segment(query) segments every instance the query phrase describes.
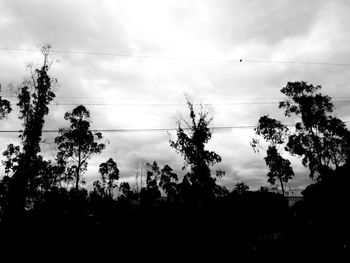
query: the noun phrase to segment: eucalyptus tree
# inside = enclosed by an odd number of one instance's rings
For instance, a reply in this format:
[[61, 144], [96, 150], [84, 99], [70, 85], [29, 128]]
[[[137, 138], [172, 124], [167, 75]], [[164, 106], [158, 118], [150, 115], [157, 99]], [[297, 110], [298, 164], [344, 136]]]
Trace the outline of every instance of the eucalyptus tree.
[[177, 135], [177, 140], [170, 140], [170, 146], [176, 150], [176, 152], [182, 155], [184, 159], [184, 164], [183, 169], [189, 168], [189, 172], [185, 176], [186, 180], [186, 185], [190, 184], [192, 188], [195, 198], [203, 199], [214, 198], [216, 185], [216, 177], [219, 177], [223, 175], [223, 171], [217, 171], [215, 177], [212, 176], [210, 167], [217, 163], [221, 163], [221, 157], [213, 151], [208, 150], [204, 147], [210, 140], [212, 135], [212, 131], [209, 126], [213, 119], [210, 117], [208, 112], [204, 110], [202, 105], [200, 105], [200, 110], [196, 111], [193, 102], [188, 98], [186, 97], [190, 120], [188, 122], [185, 118], [181, 118], [178, 122]]
[[160, 169], [156, 161], [155, 160], [152, 164], [150, 163], [146, 163], [146, 171], [147, 176], [146, 177], [146, 187], [141, 189], [141, 200], [146, 203], [149, 204], [153, 202], [161, 196], [161, 192], [159, 190], [158, 186], [158, 182], [160, 178]]
[[[288, 82], [286, 86], [281, 89], [281, 92], [288, 97], [279, 103], [279, 108], [284, 110], [284, 115], [288, 118], [297, 120], [293, 130], [288, 130], [286, 126], [279, 121], [269, 118], [267, 115], [260, 118], [257, 128], [255, 129], [256, 133], [271, 143], [269, 155], [265, 161], [269, 167], [281, 169], [286, 179], [290, 179], [293, 174], [291, 170], [289, 161], [281, 157], [274, 145], [285, 145], [285, 150], [294, 156], [301, 157], [303, 165], [309, 168], [310, 172], [310, 177], [315, 180], [321, 180], [326, 175], [344, 165], [349, 159], [349, 142], [350, 134], [344, 122], [333, 115], [334, 106], [330, 97], [321, 93], [321, 86], [316, 86], [303, 82]], [[259, 142], [254, 138], [252, 144], [254, 148]]]
[[88, 161], [93, 155], [100, 154], [106, 145], [100, 142], [104, 138], [100, 132], [93, 132], [90, 128], [91, 122], [90, 117], [90, 113], [82, 104], [73, 109], [72, 111], [65, 114], [64, 119], [70, 122], [69, 128], [63, 128], [59, 130], [60, 135], [55, 138], [55, 142], [58, 146], [57, 161], [65, 165], [66, 169], [65, 173], [75, 180], [75, 190], [78, 191], [84, 173], [87, 169]]
[[[22, 124], [23, 128], [20, 132], [20, 136], [22, 146], [21, 149], [16, 146], [10, 145], [8, 149], [11, 155], [17, 155], [16, 159], [16, 163], [7, 167], [12, 170], [12, 174], [10, 182], [9, 195], [9, 211], [12, 215], [22, 213], [24, 209], [30, 202], [32, 197], [36, 195], [38, 183], [40, 185], [42, 182], [38, 179], [42, 173], [43, 165], [43, 159], [40, 155], [40, 144], [42, 136], [42, 132], [45, 121], [45, 117], [49, 112], [49, 104], [55, 97], [53, 90], [53, 86], [56, 80], [50, 77], [48, 72], [52, 63], [50, 54], [51, 46], [47, 44], [41, 49], [44, 59], [43, 65], [38, 69], [33, 70], [32, 66], [28, 67], [31, 69], [31, 77], [23, 82], [19, 88], [17, 97], [20, 116], [19, 117], [23, 122]], [[10, 111], [9, 104], [2, 100], [1, 111], [1, 115], [6, 114]]]
[[349, 153], [348, 149], [349, 137], [349, 133], [344, 122], [332, 115], [334, 107], [330, 97], [321, 93], [321, 86], [314, 86], [305, 82], [288, 82], [286, 86], [280, 91], [288, 98], [280, 103], [279, 107], [285, 110], [285, 116], [290, 117], [296, 117], [300, 119], [295, 125], [295, 132], [289, 136], [286, 148], [290, 153], [301, 157], [303, 165], [308, 166], [310, 170], [310, 177], [317, 180], [322, 178], [322, 175], [331, 170], [337, 169], [345, 163]]
[[[266, 150], [266, 157], [264, 158], [266, 165], [269, 169], [267, 176], [268, 178], [268, 182], [274, 185], [276, 180], [279, 180], [281, 187], [283, 196], [285, 194], [285, 190], [284, 184], [288, 182], [294, 175], [294, 173], [289, 160], [282, 157], [280, 150], [288, 136], [289, 129], [279, 121], [271, 118], [266, 115], [260, 118], [257, 126], [255, 129], [256, 134], [264, 139], [268, 143], [268, 147]], [[254, 138], [251, 143], [252, 146], [256, 152], [260, 149], [265, 149], [261, 146], [259, 138]]]
[[133, 193], [128, 182], [122, 182], [119, 187], [120, 197], [120, 198], [125, 199], [130, 199]]
[[177, 174], [173, 172], [173, 170], [169, 165], [165, 165], [160, 172], [160, 179], [159, 186], [163, 189], [167, 196], [167, 200], [170, 201], [174, 201], [178, 191], [178, 178]]
[[113, 193], [114, 189], [118, 186], [117, 182], [119, 179], [119, 170], [117, 166], [117, 163], [111, 158], [110, 158], [105, 162], [100, 164], [99, 167], [99, 171], [101, 175], [102, 181], [102, 187], [110, 198], [113, 198]]

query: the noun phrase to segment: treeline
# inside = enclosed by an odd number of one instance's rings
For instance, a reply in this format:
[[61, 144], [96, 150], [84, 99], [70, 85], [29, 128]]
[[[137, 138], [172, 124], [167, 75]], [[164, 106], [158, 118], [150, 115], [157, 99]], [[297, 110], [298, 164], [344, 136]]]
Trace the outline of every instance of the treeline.
[[[43, 47], [44, 63], [40, 69], [33, 70], [31, 78], [18, 89], [18, 105], [23, 128], [20, 134], [21, 146], [9, 144], [3, 153], [5, 173], [0, 182], [0, 249], [15, 256], [16, 250], [37, 255], [43, 254], [71, 256], [94, 255], [101, 259], [117, 259], [127, 261], [171, 261], [175, 262], [209, 260], [216, 262], [236, 261], [241, 262], [284, 262], [306, 260], [325, 262], [338, 262], [348, 256], [350, 243], [347, 209], [350, 200], [348, 192], [349, 178], [350, 134], [344, 122], [332, 115], [333, 105], [330, 97], [320, 93], [321, 87], [302, 82], [289, 82], [281, 91], [288, 98], [280, 103], [279, 108], [284, 109], [286, 117], [300, 120], [291, 128], [268, 116], [261, 117], [255, 130], [257, 137], [252, 139], [253, 150], [265, 150], [267, 155], [264, 159], [269, 170], [267, 177], [271, 184], [280, 183], [282, 195], [268, 192], [263, 186], [259, 191], [250, 191], [247, 185], [240, 181], [231, 192], [216, 183], [217, 179], [225, 175], [224, 170], [212, 171], [212, 166], [221, 162], [221, 157], [216, 153], [205, 148], [212, 135], [210, 124], [212, 119], [202, 107], [197, 110], [190, 99], [186, 98], [190, 117], [178, 120], [176, 139], [169, 142], [171, 147], [183, 157], [186, 174], [180, 177], [169, 165], [159, 166], [156, 161], [146, 164], [146, 185], [137, 191], [126, 182], [119, 183], [120, 175], [116, 160], [110, 158], [99, 166], [100, 179], [94, 182], [90, 193], [84, 186], [84, 177], [90, 157], [101, 153], [105, 147], [103, 135], [90, 129], [90, 113], [82, 104], [63, 116], [70, 126], [60, 129], [55, 141], [57, 151], [55, 160], [47, 160], [41, 153], [40, 145], [45, 117], [49, 112], [48, 105], [56, 98], [52, 88], [55, 82], [48, 74], [51, 65], [49, 45]], [[286, 153], [301, 157], [303, 165], [309, 167], [314, 183], [303, 192], [304, 199], [290, 208], [284, 194], [285, 184], [294, 177], [294, 172]], [[0, 119], [5, 118], [12, 110], [12, 105], [0, 96]]]

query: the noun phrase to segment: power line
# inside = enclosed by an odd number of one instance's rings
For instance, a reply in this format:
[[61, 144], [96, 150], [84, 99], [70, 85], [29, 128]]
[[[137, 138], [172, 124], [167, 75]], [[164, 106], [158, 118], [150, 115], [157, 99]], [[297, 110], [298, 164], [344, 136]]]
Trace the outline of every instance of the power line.
[[[50, 105], [61, 106], [76, 106], [80, 105], [91, 106], [177, 106], [188, 105], [184, 103], [53, 103]], [[202, 103], [202, 105], [209, 105], [207, 106], [214, 105], [222, 106], [237, 105], [269, 105], [273, 104], [278, 106], [279, 102], [228, 102], [226, 103]], [[350, 100], [344, 100], [340, 101], [334, 101], [332, 102], [343, 103], [350, 103]]]
[[[126, 57], [146, 59], [161, 60], [167, 60], [190, 61], [213, 62], [243, 63], [262, 63], [285, 64], [296, 64], [311, 65], [334, 66], [350, 66], [350, 63], [325, 62], [294, 61], [271, 60], [261, 59], [247, 59], [243, 58], [227, 59], [202, 58], [181, 57], [161, 56], [139, 55], [124, 53], [97, 52], [85, 51], [56, 50], [51, 51], [55, 53], [72, 54], [86, 55], [107, 56], [111, 56]], [[37, 52], [41, 52], [36, 49], [16, 48], [0, 47], [0, 50], [9, 51], [16, 51]]]
[[[146, 102], [138, 103], [135, 102], [131, 103], [126, 102], [112, 103], [74, 103], [66, 102], [68, 103], [62, 102], [53, 102], [49, 104], [55, 106], [77, 106], [81, 105], [90, 106], [177, 106], [188, 105], [185, 103], [150, 103]], [[221, 106], [230, 105], [267, 105], [274, 104], [272, 105], [277, 105], [281, 102], [273, 101], [253, 102], [255, 101], [251, 102], [211, 102], [207, 103], [205, 102], [201, 103], [197, 103], [198, 105], [200, 104], [209, 106], [212, 105], [217, 105]], [[350, 100], [334, 100], [331, 102], [338, 103], [350, 103]], [[3, 96], [3, 98], [15, 98], [15, 96]], [[350, 97], [338, 97], [345, 99]], [[56, 97], [58, 99], [63, 98], [65, 97]]]
[[[177, 131], [177, 128], [125, 128], [123, 129], [90, 129], [94, 132], [119, 133], [117, 132], [156, 132], [173, 131]], [[215, 126], [209, 127], [210, 129], [215, 130], [222, 130], [241, 129], [247, 129], [254, 128], [257, 126], [255, 125], [233, 125], [231, 126]], [[60, 131], [57, 129], [46, 129], [41, 132], [45, 133], [57, 133]], [[21, 131], [19, 130], [0, 130], [0, 133], [18, 133]], [[286, 124], [286, 126], [293, 126], [296, 124]], [[181, 128], [184, 130], [191, 130], [188, 128]], [[344, 121], [344, 123], [350, 123], [350, 121]]]
[[[178, 129], [176, 128], [126, 128], [124, 129], [92, 129], [92, 131], [97, 132], [115, 133], [116, 132], [158, 132], [171, 131], [175, 131]], [[252, 125], [242, 125], [240, 126], [226, 126], [210, 127], [210, 129], [217, 130], [238, 129], [253, 128], [256, 126]], [[56, 133], [60, 131], [57, 129], [49, 129], [41, 131], [44, 133]], [[18, 130], [0, 130], [0, 133], [16, 133], [21, 132]], [[189, 130], [189, 128], [182, 128], [185, 130]]]
[[[178, 106], [187, 105], [184, 103], [54, 103], [50, 105], [61, 106], [76, 106], [80, 105], [91, 106]], [[261, 104], [278, 104], [278, 102], [241, 102], [239, 103], [202, 103], [202, 105], [239, 105], [254, 104], [252, 105]]]
[[[89, 96], [56, 96], [55, 99], [101, 99], [118, 100], [135, 101], [133, 100], [140, 101], [165, 101], [163, 100], [170, 101], [179, 101], [179, 100], [183, 101], [185, 99], [183, 98], [171, 98], [167, 97], [167, 98], [162, 97], [154, 98], [140, 98], [122, 97], [100, 96], [93, 96], [95, 97]], [[223, 97], [211, 98], [205, 97], [201, 99], [204, 100], [249, 100], [247, 99], [253, 100], [268, 99], [283, 100], [287, 98], [283, 97]], [[332, 99], [350, 99], [350, 96], [331, 96]], [[0, 95], [4, 98], [17, 98], [17, 96], [15, 95], [8, 95], [4, 94], [6, 95]]]
[[[88, 96], [57, 96], [54, 98], [61, 99], [104, 99], [123, 100], [127, 100], [132, 101], [130, 100], [145, 101], [154, 101], [158, 100], [162, 101], [166, 100], [169, 101], [173, 100], [174, 101], [184, 100], [184, 98], [162, 98], [164, 97], [156, 98], [130, 98], [116, 97], [98, 96], [94, 97]], [[283, 97], [223, 97], [211, 98], [205, 97], [201, 99], [204, 100], [246, 100], [250, 99], [251, 100], [270, 99], [283, 100], [287, 98]], [[350, 99], [350, 96], [333, 96], [330, 98], [335, 99]], [[13, 98], [17, 98], [17, 96], [6, 96], [4, 97]]]

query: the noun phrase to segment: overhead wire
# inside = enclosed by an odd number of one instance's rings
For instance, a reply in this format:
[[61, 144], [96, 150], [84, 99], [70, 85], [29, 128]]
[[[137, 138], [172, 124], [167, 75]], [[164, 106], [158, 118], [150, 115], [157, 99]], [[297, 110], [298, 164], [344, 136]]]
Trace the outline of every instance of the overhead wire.
[[[152, 98], [140, 98], [122, 97], [100, 96], [56, 96], [55, 99], [73, 99], [71, 100], [78, 99], [95, 99], [124, 100], [129, 101], [133, 100], [142, 101], [158, 101], [156, 100], [163, 101], [165, 100], [170, 101], [177, 101], [181, 100], [181, 101], [185, 98], [173, 98], [165, 97], [167, 98], [162, 97]], [[203, 97], [202, 100], [248, 100], [267, 99], [282, 100], [286, 98], [284, 97], [216, 97], [212, 98], [208, 97]], [[331, 96], [332, 99], [350, 99], [350, 96]], [[17, 96], [15, 95], [0, 94], [3, 98], [17, 98]]]
[[[124, 128], [122, 129], [90, 129], [94, 132], [104, 132], [108, 133], [123, 132], [157, 132], [172, 131], [176, 131], [179, 129], [177, 128]], [[215, 126], [209, 127], [209, 129], [216, 130], [222, 130], [241, 129], [247, 129], [254, 128], [257, 126], [255, 125], [230, 125], [228, 126]], [[41, 131], [44, 133], [57, 133], [61, 130], [57, 129], [45, 129]], [[0, 133], [16, 133], [20, 132], [20, 130], [0, 130]], [[294, 124], [286, 124], [286, 126], [295, 126], [295, 122]], [[185, 130], [190, 130], [190, 128], [183, 127], [182, 129]], [[350, 123], [350, 121], [344, 121], [344, 123]]]
[[[217, 62], [240, 63], [263, 63], [286, 64], [297, 64], [310, 65], [333, 66], [350, 66], [350, 63], [328, 62], [301, 61], [276, 60], [258, 59], [237, 58], [233, 59], [224, 59], [210, 58], [188, 57], [182, 57], [162, 56], [146, 55], [130, 54], [128, 53], [104, 52], [82, 51], [64, 50], [53, 49], [52, 52], [55, 53], [72, 54], [87, 55], [106, 56], [110, 56], [125, 57], [146, 59], [161, 60], [169, 60], [188, 61], [211, 62]], [[14, 51], [37, 52], [41, 51], [37, 49], [24, 48], [20, 48], [0, 47], [0, 50], [7, 51]]]
[[[53, 103], [50, 105], [61, 106], [76, 106], [80, 105], [91, 106], [176, 106], [187, 105], [184, 103]], [[213, 106], [211, 105], [219, 106], [240, 105], [271, 105], [269, 104], [277, 105], [280, 103], [278, 102], [229, 102], [225, 103], [202, 103], [202, 105]], [[345, 100], [341, 101], [334, 101], [332, 102], [343, 103], [350, 103], [350, 100]]]
[[[296, 61], [283, 61], [251, 59], [223, 59], [201, 58], [176, 57], [141, 55], [122, 53], [96, 52], [61, 50], [52, 50], [52, 52], [57, 53], [75, 54], [88, 55], [109, 56], [131, 57], [147, 59], [181, 60], [201, 61], [218, 62], [235, 62], [240, 63], [244, 62], [255, 63], [269, 63], [292, 64], [317, 65], [336, 66], [350, 66], [350, 63], [320, 62]], [[181, 105], [185, 105], [185, 103], [53, 103], [50, 105], [63, 106], [85, 105], [94, 106], [109, 106], [113, 105], [122, 106], [137, 106], [141, 105], [162, 106]], [[108, 132], [127, 132], [150, 131], [171, 131], [177, 129], [171, 128], [154, 128], [152, 129], [98, 129], [93, 131]], [[237, 102], [215, 103], [202, 103], [205, 105], [239, 105], [278, 104], [279, 102], [266, 101], [268, 102]], [[210, 128], [216, 130], [226, 129], [254, 128], [255, 125], [244, 125], [240, 126], [230, 126], [212, 127]], [[0, 47], [0, 50], [10, 51], [40, 52], [36, 49]], [[0, 130], [0, 133], [6, 133], [19, 132], [19, 130]], [[63, 97], [56, 97], [70, 99], [82, 98], [97, 99], [90, 97]], [[350, 100], [333, 100], [333, 102], [348, 103], [350, 102]], [[43, 130], [43, 133], [57, 132], [60, 130]], [[14, 98], [17, 96], [1, 96], [5, 98]], [[336, 98], [348, 99], [349, 97], [338, 97]], [[233, 99], [231, 98], [221, 98], [224, 99]], [[243, 99], [249, 99], [248, 97]], [[132, 100], [138, 100], [137, 98]], [[349, 121], [345, 121], [347, 124]]]
[[[123, 129], [91, 129], [92, 131], [97, 132], [104, 132], [108, 133], [119, 132], [158, 132], [171, 131], [175, 131], [178, 129], [176, 128], [127, 128]], [[240, 129], [253, 128], [256, 126], [252, 125], [241, 125], [239, 126], [220, 126], [208, 127], [211, 129], [215, 130]], [[49, 129], [41, 131], [44, 133], [56, 133], [60, 131], [57, 129]], [[0, 133], [15, 133], [20, 132], [19, 130], [0, 130]], [[189, 130], [189, 128], [182, 128], [185, 130]]]
[[[120, 102], [116, 103], [98, 102], [94, 103], [88, 102], [89, 103], [59, 102], [51, 102], [50, 105], [59, 106], [76, 106], [80, 105], [91, 106], [178, 106], [187, 105], [186, 103], [166, 102], [153, 102], [156, 101], [165, 101], [162, 99], [151, 99], [147, 100], [152, 102], [142, 102], [143, 99], [139, 99], [133, 100], [125, 100], [128, 101], [135, 101], [133, 102]], [[209, 106], [242, 105], [270, 105], [268, 104], [278, 105], [280, 101], [248, 101], [218, 102], [204, 102], [200, 103], [195, 103]], [[349, 97], [337, 97], [339, 98], [343, 98], [343, 100], [332, 100], [332, 102], [337, 103], [350, 103]], [[64, 99], [64, 98], [73, 100], [80, 97], [56, 97], [56, 99]], [[2, 96], [3, 98], [12, 99], [16, 98], [16, 96]], [[209, 101], [218, 101], [222, 99], [214, 99], [212, 100], [206, 100]], [[114, 99], [112, 100], [122, 101], [122, 99]], [[89, 98], [94, 99], [93, 96]], [[99, 97], [104, 98], [109, 99], [106, 97]], [[244, 100], [247, 98], [241, 98]], [[173, 100], [178, 100], [177, 98]]]

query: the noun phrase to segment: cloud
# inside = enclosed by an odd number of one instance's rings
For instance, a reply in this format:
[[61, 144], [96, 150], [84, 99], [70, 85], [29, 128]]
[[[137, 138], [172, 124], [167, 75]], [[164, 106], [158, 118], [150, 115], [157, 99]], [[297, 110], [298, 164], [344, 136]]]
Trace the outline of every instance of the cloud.
[[[348, 31], [350, 4], [346, 1], [248, 1], [214, 1], [210, 0], [192, 1], [153, 0], [149, 1], [37, 1], [4, 0], [0, 4], [0, 47], [21, 48], [34, 48], [45, 42], [50, 42], [55, 50], [61, 50], [144, 55], [158, 57], [174, 57], [180, 59], [149, 59], [138, 57], [58, 53], [52, 54], [61, 61], [53, 64], [50, 73], [60, 81], [55, 102], [62, 104], [96, 104], [87, 106], [92, 115], [92, 127], [102, 129], [135, 128], [175, 128], [178, 115], [188, 116], [186, 106], [177, 104], [185, 102], [184, 93], [192, 95], [196, 101], [214, 103], [209, 108], [214, 118], [213, 125], [221, 126], [254, 125], [261, 115], [269, 114], [274, 117], [283, 119], [283, 112], [274, 104], [231, 104], [239, 102], [255, 103], [279, 101], [281, 97], [280, 89], [289, 81], [305, 80], [313, 84], [322, 84], [323, 92], [333, 97], [350, 97], [348, 89], [349, 70], [347, 66], [337, 66], [310, 64], [270, 63], [254, 63], [250, 60], [350, 63], [350, 35]], [[134, 176], [137, 160], [158, 161], [163, 164], [168, 163], [181, 174], [182, 159], [170, 148], [167, 133], [105, 133], [110, 142], [103, 154], [91, 160], [88, 176], [96, 176], [98, 164], [111, 156], [116, 159], [125, 179]], [[266, 169], [261, 155], [254, 154], [249, 143], [254, 134], [252, 129], [233, 129], [235, 130], [215, 133], [207, 146], [222, 156], [223, 162], [218, 166], [227, 171], [222, 183], [227, 184], [239, 177], [253, 188], [266, 183]], [[0, 50], [0, 81], [4, 89], [11, 81], [17, 84], [30, 73], [26, 70], [27, 63], [34, 62], [39, 66], [42, 59], [40, 53]], [[72, 109], [74, 105], [52, 105], [44, 127], [52, 130], [69, 125], [62, 117], [65, 112]], [[1, 129], [17, 129], [20, 125], [15, 112], [8, 119], [0, 122]], [[348, 112], [349, 104], [336, 102], [336, 114], [344, 120], [350, 120]], [[307, 184], [308, 172], [301, 170], [293, 182], [296, 186]], [[1, 150], [11, 140], [16, 140], [15, 134], [4, 134], [0, 141]], [[194, 60], [183, 60], [180, 58], [206, 58], [232, 60], [231, 62], [221, 62]], [[292, 162], [296, 170], [302, 169], [299, 161]], [[150, 104], [168, 103], [177, 105], [159, 106]], [[141, 105], [99, 105], [116, 103]], [[52, 141], [54, 134], [43, 136]], [[52, 152], [51, 148], [44, 146], [45, 151]], [[5, 93], [14, 94], [5, 89]]]

